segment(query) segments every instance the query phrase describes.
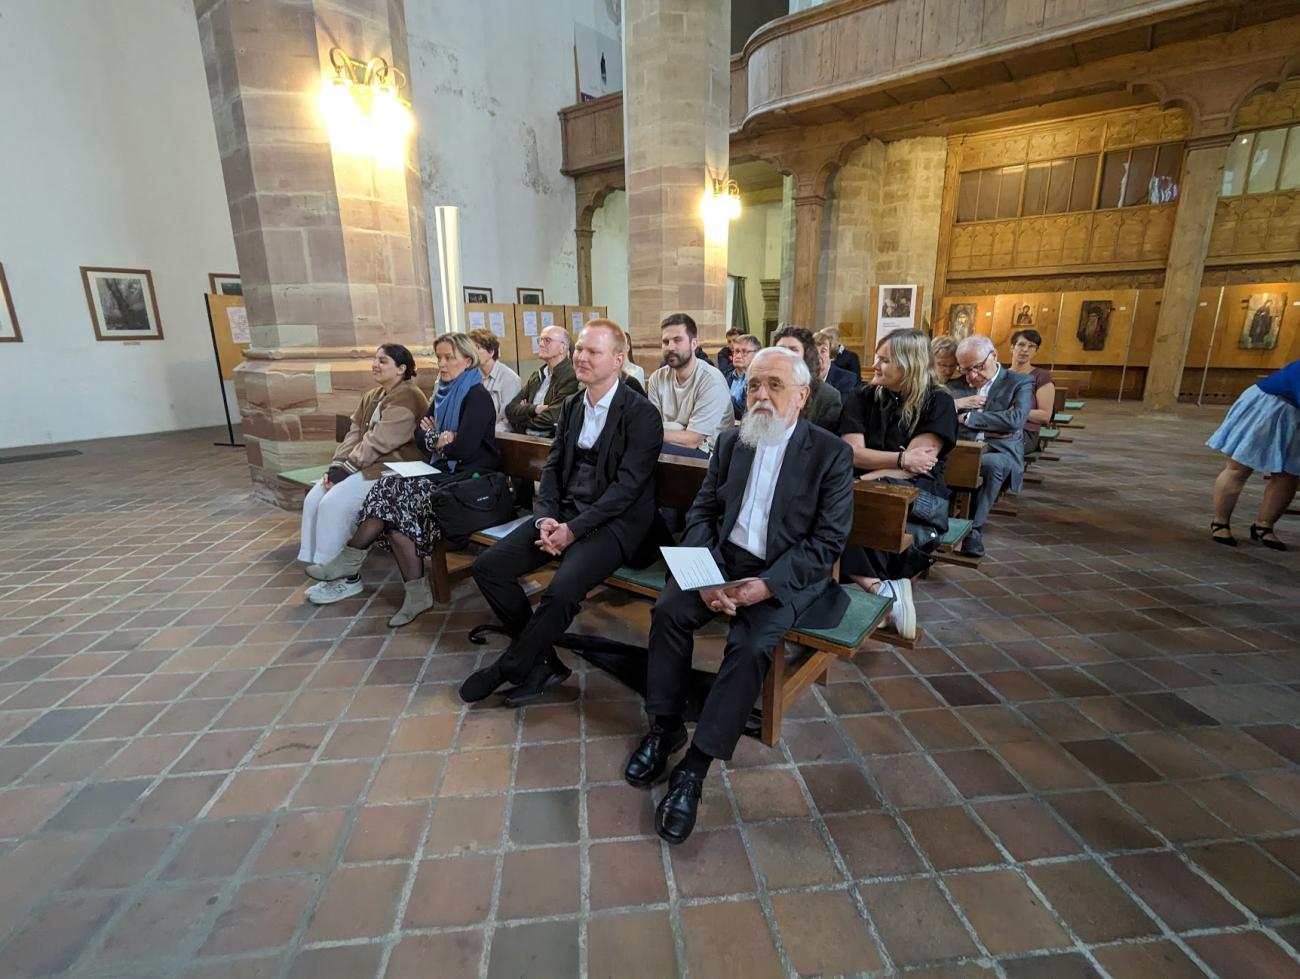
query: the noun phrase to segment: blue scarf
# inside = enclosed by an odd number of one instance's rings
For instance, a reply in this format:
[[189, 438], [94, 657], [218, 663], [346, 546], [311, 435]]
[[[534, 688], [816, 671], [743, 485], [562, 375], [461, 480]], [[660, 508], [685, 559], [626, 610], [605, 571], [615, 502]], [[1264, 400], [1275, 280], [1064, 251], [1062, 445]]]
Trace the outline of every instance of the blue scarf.
[[[469, 391], [473, 386], [481, 383], [481, 371], [475, 366], [466, 369], [456, 378], [448, 382], [439, 381], [435, 394], [434, 401], [436, 434], [458, 430], [463, 403]], [[454, 471], [456, 466], [455, 460], [445, 460], [450, 471]]]

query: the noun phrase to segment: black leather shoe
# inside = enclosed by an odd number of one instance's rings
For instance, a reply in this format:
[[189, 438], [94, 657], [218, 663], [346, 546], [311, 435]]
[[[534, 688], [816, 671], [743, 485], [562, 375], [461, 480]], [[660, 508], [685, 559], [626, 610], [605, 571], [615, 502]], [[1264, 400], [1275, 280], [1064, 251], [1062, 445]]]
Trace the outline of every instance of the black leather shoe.
[[985, 549], [983, 544], [981, 531], [977, 529], [972, 529], [964, 539], [960, 551], [964, 555], [972, 557], [981, 557], [985, 555]]
[[685, 746], [687, 739], [687, 732], [684, 725], [674, 732], [665, 731], [653, 724], [650, 731], [630, 757], [625, 768], [625, 778], [628, 783], [639, 788], [648, 788], [662, 777], [671, 756]]
[[459, 695], [465, 703], [475, 703], [488, 697], [509, 680], [501, 664], [501, 657], [491, 664], [475, 671], [468, 676], [459, 689]]
[[510, 707], [518, 707], [537, 701], [551, 688], [563, 683], [571, 677], [572, 671], [557, 658], [546, 657], [535, 665], [524, 682], [506, 691], [502, 699], [504, 705]]
[[657, 807], [655, 821], [656, 833], [669, 844], [676, 845], [683, 843], [693, 831], [702, 794], [703, 777], [680, 768], [672, 773], [669, 784], [669, 791]]

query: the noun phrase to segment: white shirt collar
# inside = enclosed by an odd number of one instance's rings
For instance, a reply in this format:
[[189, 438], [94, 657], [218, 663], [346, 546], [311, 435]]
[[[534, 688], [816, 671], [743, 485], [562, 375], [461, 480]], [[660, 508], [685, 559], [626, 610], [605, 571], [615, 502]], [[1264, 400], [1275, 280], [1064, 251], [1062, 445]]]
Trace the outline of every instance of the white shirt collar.
[[613, 399], [617, 391], [620, 382], [616, 379], [614, 383], [595, 405], [590, 402], [590, 391], [588, 390], [584, 396], [584, 405], [588, 410], [601, 411], [607, 410]]

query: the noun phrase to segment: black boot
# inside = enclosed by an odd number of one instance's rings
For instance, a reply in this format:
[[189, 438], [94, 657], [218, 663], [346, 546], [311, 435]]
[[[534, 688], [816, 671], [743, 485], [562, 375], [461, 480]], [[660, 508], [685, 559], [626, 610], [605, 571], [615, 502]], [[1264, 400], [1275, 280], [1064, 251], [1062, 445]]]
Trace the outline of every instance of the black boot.
[[470, 674], [459, 688], [459, 695], [464, 702], [473, 703], [483, 700], [509, 681], [502, 664], [505, 657], [504, 653], [492, 663]]

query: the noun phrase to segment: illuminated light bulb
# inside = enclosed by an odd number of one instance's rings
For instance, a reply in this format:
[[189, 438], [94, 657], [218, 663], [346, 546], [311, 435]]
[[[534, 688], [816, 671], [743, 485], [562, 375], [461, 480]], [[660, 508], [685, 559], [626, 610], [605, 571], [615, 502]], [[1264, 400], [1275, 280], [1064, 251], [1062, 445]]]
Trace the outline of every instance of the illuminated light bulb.
[[323, 83], [318, 102], [326, 121], [332, 144], [342, 152], [353, 153], [364, 151], [368, 136], [369, 125], [364, 110], [358, 102], [353, 84], [345, 78], [333, 78]]
[[404, 106], [391, 86], [384, 85], [376, 88], [371, 101], [370, 112], [372, 124], [376, 131], [376, 135], [390, 136], [404, 140], [414, 128], [414, 122], [411, 112]]

